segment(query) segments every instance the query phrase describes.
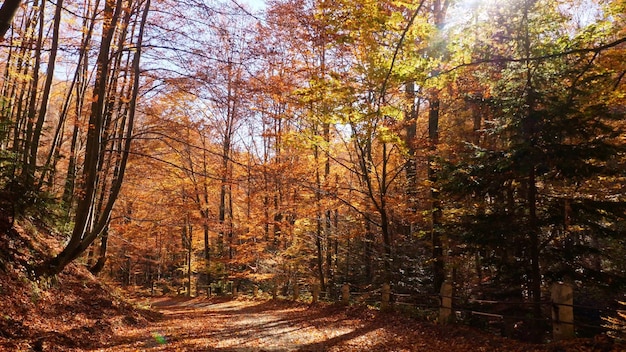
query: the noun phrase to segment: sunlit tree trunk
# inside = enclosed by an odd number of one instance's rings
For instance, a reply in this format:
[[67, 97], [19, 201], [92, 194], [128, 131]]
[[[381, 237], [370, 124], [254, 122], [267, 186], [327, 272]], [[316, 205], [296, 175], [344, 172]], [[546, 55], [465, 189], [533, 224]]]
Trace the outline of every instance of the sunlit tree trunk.
[[[37, 167], [37, 156], [39, 148], [42, 131], [46, 117], [49, 99], [53, 81], [57, 55], [59, 44], [59, 36], [62, 17], [63, 0], [58, 0], [55, 9], [53, 21], [53, 32], [51, 42], [51, 46], [47, 66], [46, 77], [42, 92], [41, 98], [39, 102], [40, 106], [36, 122], [31, 145], [30, 150], [29, 164], [27, 168], [32, 175], [34, 183], [35, 172]], [[52, 151], [54, 148], [54, 143], [53, 142], [50, 147]], [[41, 186], [40, 182], [36, 187], [38, 190]], [[44, 11], [42, 5], [42, 12]]]
[[[406, 192], [408, 197], [409, 210], [412, 214], [417, 212], [417, 172], [416, 147], [415, 147], [417, 135], [417, 120], [419, 113], [419, 107], [421, 100], [417, 98], [416, 85], [414, 82], [408, 82], [405, 84], [406, 90], [406, 94], [408, 105], [405, 115], [405, 132], [406, 136], [404, 142], [407, 149], [407, 159], [405, 167], [405, 171], [407, 180]], [[408, 231], [410, 235], [412, 225], [412, 221], [408, 226]]]
[[[81, 40], [81, 46], [74, 79], [76, 82], [74, 86], [76, 103], [75, 104], [72, 132], [70, 140], [70, 147], [68, 159], [68, 166], [66, 172], [64, 189], [62, 198], [66, 208], [66, 217], [69, 219], [71, 215], [74, 198], [77, 159], [78, 139], [80, 132], [80, 125], [82, 121], [84, 103], [86, 94], [88, 87], [88, 72], [89, 56], [87, 52], [87, 48], [91, 40], [93, 33], [93, 29], [96, 23], [96, 17], [100, 1], [97, 0], [92, 9], [89, 5], [85, 10], [83, 24], [83, 28], [88, 28]], [[69, 100], [70, 90], [67, 101]]]
[[[41, 130], [35, 127], [35, 122], [37, 119], [37, 109], [40, 77], [41, 57], [43, 48], [45, 16], [45, 7], [46, 1], [42, 0], [41, 3], [36, 2], [34, 7], [37, 7], [39, 11], [38, 18], [38, 34], [35, 46], [33, 73], [31, 84], [29, 90], [27, 114], [25, 125], [25, 129], [23, 145], [22, 160], [22, 168], [20, 177], [26, 190], [33, 190], [34, 186], [35, 168], [36, 160], [32, 160], [31, 150], [38, 147], [33, 144], [38, 141]], [[39, 121], [36, 125], [39, 126]]]
[[323, 213], [321, 202], [322, 198], [321, 191], [322, 184], [319, 166], [319, 146], [315, 145], [313, 149], [315, 165], [315, 176], [316, 188], [315, 193], [317, 205], [316, 208], [316, 230], [315, 234], [316, 256], [316, 260], [319, 283], [322, 291], [326, 292], [326, 279], [324, 267], [324, 244], [323, 237], [325, 232], [322, 219]]

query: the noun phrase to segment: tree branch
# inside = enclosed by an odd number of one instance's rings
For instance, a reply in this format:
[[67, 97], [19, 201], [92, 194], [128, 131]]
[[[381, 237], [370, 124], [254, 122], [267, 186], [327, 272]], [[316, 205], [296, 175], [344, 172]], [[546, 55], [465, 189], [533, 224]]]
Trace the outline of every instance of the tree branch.
[[608, 49], [615, 47], [626, 42], [626, 37], [623, 37], [612, 42], [595, 47], [587, 48], [581, 48], [573, 49], [562, 52], [533, 57], [511, 58], [507, 58], [485, 59], [461, 64], [447, 70], [441, 72], [440, 75], [450, 73], [461, 68], [475, 66], [487, 63], [517, 62], [539, 61], [572, 55], [581, 54], [593, 53], [597, 54]]

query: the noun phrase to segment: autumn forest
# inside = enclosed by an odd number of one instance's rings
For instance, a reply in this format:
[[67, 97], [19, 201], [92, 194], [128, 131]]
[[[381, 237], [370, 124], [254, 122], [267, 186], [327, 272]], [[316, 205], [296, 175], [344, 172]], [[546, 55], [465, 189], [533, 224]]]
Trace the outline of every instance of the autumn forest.
[[4, 1], [0, 11], [0, 216], [3, 229], [21, 219], [39, 219], [64, 239], [60, 249], [31, 263], [34, 277], [53, 277], [74, 262], [86, 267], [94, 274], [123, 286], [136, 286], [155, 292], [194, 295], [258, 289], [288, 295], [295, 285], [306, 291], [317, 287], [328, 300], [339, 298], [344, 284], [359, 292], [375, 291], [387, 283], [396, 294], [439, 293], [444, 281], [453, 285], [456, 298], [527, 303], [524, 315], [540, 317], [551, 283], [568, 282], [588, 302], [619, 303], [626, 290], [626, 1], [620, 0], [270, 0], [260, 9], [241, 1], [100, 0]]

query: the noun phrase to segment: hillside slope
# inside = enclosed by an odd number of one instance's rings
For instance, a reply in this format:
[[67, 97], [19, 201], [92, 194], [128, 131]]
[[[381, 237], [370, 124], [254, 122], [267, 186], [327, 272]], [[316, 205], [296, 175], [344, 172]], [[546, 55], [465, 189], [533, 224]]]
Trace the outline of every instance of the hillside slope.
[[82, 266], [70, 264], [65, 271], [53, 279], [34, 279], [32, 275], [32, 266], [60, 249], [61, 238], [28, 221], [24, 221], [0, 233], [0, 351], [64, 351], [70, 349], [88, 349], [103, 346], [117, 330], [146, 324], [156, 313], [136, 308], [120, 295], [116, 294], [114, 289], [100, 282]]

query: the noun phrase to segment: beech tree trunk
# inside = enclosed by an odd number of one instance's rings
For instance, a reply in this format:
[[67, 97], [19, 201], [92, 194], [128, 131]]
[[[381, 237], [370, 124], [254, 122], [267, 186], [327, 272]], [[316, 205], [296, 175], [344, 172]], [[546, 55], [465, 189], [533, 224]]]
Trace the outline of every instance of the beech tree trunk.
[[[439, 197], [439, 192], [436, 185], [437, 178], [433, 163], [434, 161], [434, 155], [437, 151], [439, 142], [439, 130], [440, 102], [439, 91], [435, 88], [430, 96], [429, 101], [430, 106], [428, 123], [429, 137], [429, 142], [432, 153], [428, 160], [428, 177], [431, 184], [432, 218], [431, 240], [432, 252], [433, 274], [433, 292], [439, 293], [441, 286], [445, 280], [445, 267], [440, 229], [442, 221], [442, 212]], [[433, 6], [434, 23], [439, 32], [443, 28], [447, 9], [450, 4], [450, 0], [435, 0]], [[442, 53], [435, 52], [434, 55], [441, 55]]]
[[10, 27], [12, 20], [20, 6], [22, 1], [16, 0], [5, 0], [0, 8], [0, 42], [4, 41], [4, 37]]

